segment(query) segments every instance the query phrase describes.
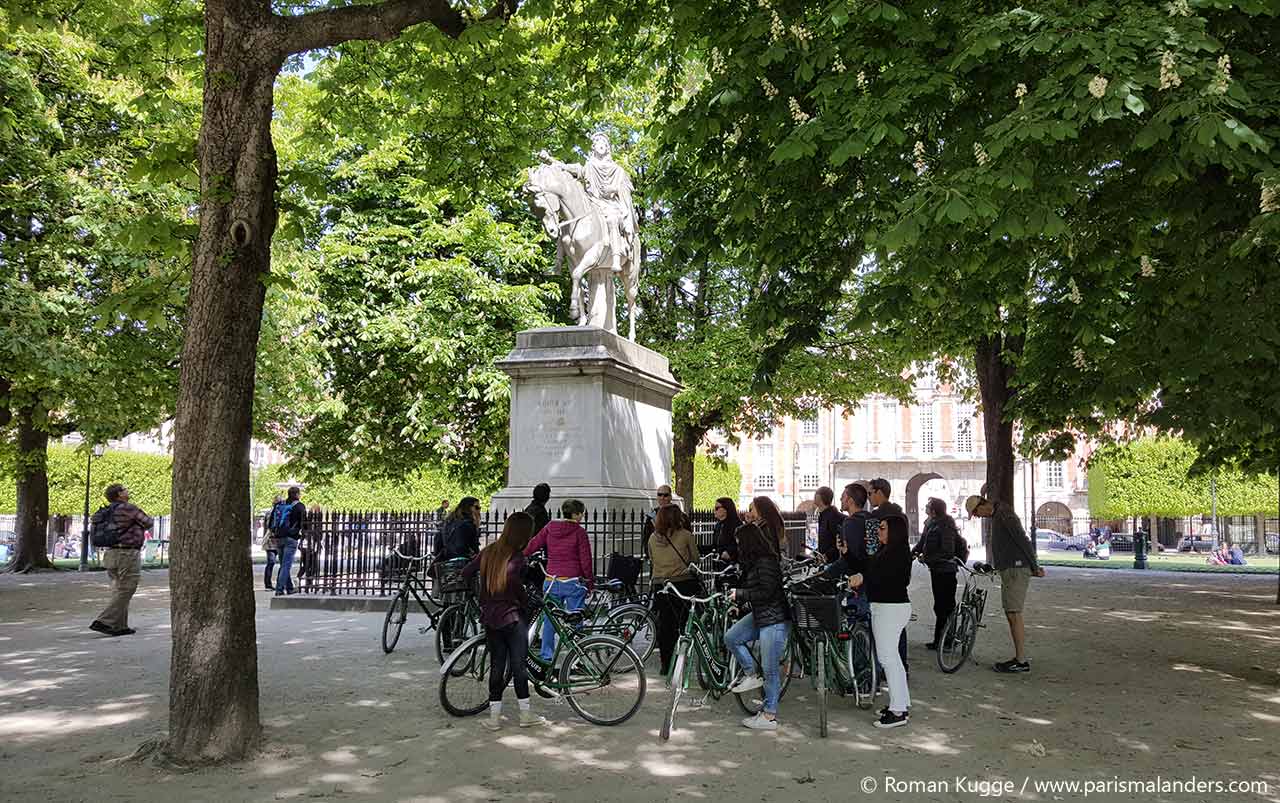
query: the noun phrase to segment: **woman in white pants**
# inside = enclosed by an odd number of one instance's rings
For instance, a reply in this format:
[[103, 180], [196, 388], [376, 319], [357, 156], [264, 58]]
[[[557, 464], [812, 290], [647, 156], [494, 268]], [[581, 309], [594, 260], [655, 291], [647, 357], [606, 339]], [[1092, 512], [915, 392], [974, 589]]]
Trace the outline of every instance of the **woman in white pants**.
[[879, 662], [883, 666], [890, 693], [890, 704], [880, 712], [880, 718], [873, 724], [880, 728], [891, 728], [908, 724], [910, 700], [906, 671], [897, 648], [900, 636], [909, 623], [912, 610], [907, 591], [911, 575], [912, 559], [908, 542], [908, 527], [905, 515], [890, 513], [880, 518], [878, 538], [881, 547], [867, 560], [865, 572], [849, 577], [850, 588], [864, 587], [871, 608], [873, 637]]

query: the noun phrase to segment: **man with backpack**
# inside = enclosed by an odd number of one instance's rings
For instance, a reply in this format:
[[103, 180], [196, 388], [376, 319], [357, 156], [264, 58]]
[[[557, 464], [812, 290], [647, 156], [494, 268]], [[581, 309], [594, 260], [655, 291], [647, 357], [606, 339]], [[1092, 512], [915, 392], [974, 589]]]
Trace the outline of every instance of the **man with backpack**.
[[305, 518], [306, 508], [300, 500], [300, 487], [289, 487], [285, 502], [281, 506], [274, 533], [279, 542], [280, 560], [280, 571], [275, 583], [275, 596], [294, 594], [291, 572], [293, 561], [298, 549], [298, 541], [302, 534]]
[[153, 519], [129, 501], [129, 490], [121, 484], [112, 484], [104, 490], [109, 504], [99, 509], [91, 520], [91, 537], [93, 546], [105, 549], [102, 560], [111, 584], [111, 597], [107, 606], [89, 626], [91, 630], [110, 636], [132, 635], [136, 631], [128, 626], [128, 608], [140, 580], [141, 550], [145, 542], [145, 533], [153, 526]]
[[278, 493], [273, 500], [272, 506], [263, 523], [264, 536], [263, 543], [267, 558], [264, 574], [264, 582], [266, 590], [274, 590], [273, 579], [273, 570], [277, 562], [280, 545], [280, 539], [276, 536], [276, 531], [280, 524], [284, 510], [284, 500]]

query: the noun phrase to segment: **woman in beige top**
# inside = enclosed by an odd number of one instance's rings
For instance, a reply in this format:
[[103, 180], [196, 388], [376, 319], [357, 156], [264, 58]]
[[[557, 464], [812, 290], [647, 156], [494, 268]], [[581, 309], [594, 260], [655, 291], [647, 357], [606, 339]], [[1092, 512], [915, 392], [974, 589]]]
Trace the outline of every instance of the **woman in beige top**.
[[655, 594], [658, 628], [657, 639], [661, 662], [661, 671], [664, 676], [669, 674], [674, 651], [688, 612], [688, 605], [673, 594], [657, 594], [669, 581], [684, 595], [697, 594], [700, 589], [699, 584], [688, 568], [689, 564], [697, 561], [699, 553], [691, 533], [682, 527], [681, 510], [674, 504], [657, 509], [653, 534], [648, 541], [652, 570], [652, 590]]

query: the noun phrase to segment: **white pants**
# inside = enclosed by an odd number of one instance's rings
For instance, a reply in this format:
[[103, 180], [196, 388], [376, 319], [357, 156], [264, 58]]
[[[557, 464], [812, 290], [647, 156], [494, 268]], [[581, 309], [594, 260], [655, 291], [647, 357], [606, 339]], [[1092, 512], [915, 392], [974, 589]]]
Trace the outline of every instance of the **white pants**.
[[912, 605], [908, 603], [871, 603], [872, 629], [878, 659], [884, 670], [890, 693], [889, 709], [896, 713], [906, 712], [910, 706], [910, 699], [906, 671], [898, 651], [899, 638], [911, 619]]

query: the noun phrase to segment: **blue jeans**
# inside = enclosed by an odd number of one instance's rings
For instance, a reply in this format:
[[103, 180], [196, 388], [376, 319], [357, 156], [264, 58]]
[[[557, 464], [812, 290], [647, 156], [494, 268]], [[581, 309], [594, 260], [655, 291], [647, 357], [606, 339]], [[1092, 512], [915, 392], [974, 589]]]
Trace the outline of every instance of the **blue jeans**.
[[278, 550], [266, 550], [266, 564], [264, 572], [264, 584], [267, 589], [273, 589], [273, 570], [276, 565]]
[[293, 538], [282, 538], [280, 542], [280, 569], [275, 585], [275, 592], [277, 596], [287, 593], [293, 593], [293, 588], [291, 572], [294, 557], [298, 547], [298, 540]]
[[[576, 580], [566, 581], [547, 579], [544, 583], [544, 595], [558, 600], [566, 611], [576, 611], [581, 609], [585, 600], [587, 592], [586, 588]], [[555, 629], [548, 613], [544, 618], [540, 653], [543, 661], [550, 661], [553, 656], [555, 644]]]
[[744, 673], [753, 674], [757, 671], [754, 659], [746, 646], [750, 642], [759, 641], [764, 678], [764, 698], [763, 711], [776, 716], [781, 687], [780, 664], [783, 650], [786, 644], [789, 624], [781, 622], [761, 628], [757, 628], [752, 614], [746, 614], [725, 633], [724, 640], [726, 645], [735, 655]]

